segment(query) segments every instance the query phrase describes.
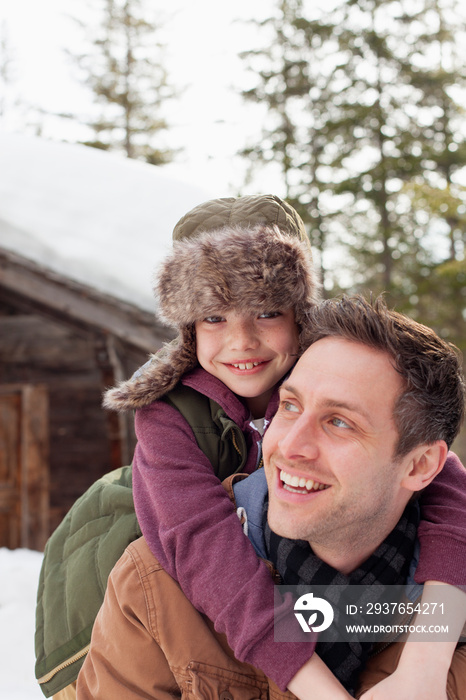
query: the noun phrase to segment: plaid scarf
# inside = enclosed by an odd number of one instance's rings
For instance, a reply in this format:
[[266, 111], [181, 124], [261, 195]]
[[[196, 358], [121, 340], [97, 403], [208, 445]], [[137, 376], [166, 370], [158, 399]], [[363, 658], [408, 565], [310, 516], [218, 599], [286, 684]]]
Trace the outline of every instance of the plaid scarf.
[[[284, 585], [292, 585], [297, 587], [297, 596], [309, 591], [309, 585], [332, 586], [332, 599], [335, 615], [335, 629], [338, 629], [338, 597], [342, 597], [345, 587], [352, 585], [364, 586], [378, 584], [378, 588], [373, 588], [375, 595], [372, 601], [377, 602], [377, 593], [383, 586], [400, 585], [406, 582], [413, 554], [419, 520], [419, 508], [415, 502], [410, 502], [396, 526], [372, 555], [347, 577], [321, 560], [313, 553], [308, 542], [283, 538], [271, 531], [267, 521], [267, 503], [264, 509], [264, 534], [268, 557], [278, 571]], [[372, 644], [367, 642], [357, 642], [328, 641], [317, 643], [315, 650], [349, 692], [353, 691], [358, 677], [364, 666], [371, 650]]]

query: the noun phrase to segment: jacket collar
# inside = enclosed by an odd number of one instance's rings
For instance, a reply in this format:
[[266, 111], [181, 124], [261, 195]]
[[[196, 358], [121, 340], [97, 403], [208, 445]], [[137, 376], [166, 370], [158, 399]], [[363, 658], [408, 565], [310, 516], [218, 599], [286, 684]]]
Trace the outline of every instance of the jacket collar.
[[253, 545], [257, 555], [263, 559], [267, 559], [266, 547], [262, 523], [262, 517], [265, 504], [268, 498], [268, 490], [265, 475], [265, 470], [262, 468], [252, 473], [249, 477], [240, 480], [236, 478], [233, 482], [233, 494], [237, 509], [242, 509], [239, 514], [245, 515], [247, 526], [247, 535]]
[[[181, 380], [182, 384], [194, 389], [218, 403], [228, 416], [244, 431], [251, 421], [249, 410], [233, 392], [221, 381], [200, 367], [196, 367], [195, 369], [185, 374]], [[278, 407], [278, 387], [276, 387], [268, 406], [265, 417], [269, 423]]]

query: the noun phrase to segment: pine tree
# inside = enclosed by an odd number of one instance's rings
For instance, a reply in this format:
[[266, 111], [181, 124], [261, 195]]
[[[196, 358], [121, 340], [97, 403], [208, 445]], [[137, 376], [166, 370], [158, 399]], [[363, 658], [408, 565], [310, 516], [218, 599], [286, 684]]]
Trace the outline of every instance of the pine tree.
[[93, 93], [97, 109], [97, 115], [86, 120], [87, 124], [94, 132], [95, 138], [86, 142], [88, 145], [106, 150], [120, 150], [130, 158], [141, 159], [153, 164], [162, 164], [170, 161], [173, 154], [161, 145], [160, 135], [168, 126], [163, 114], [163, 103], [174, 96], [174, 90], [168, 85], [167, 74], [163, 64], [163, 47], [157, 39], [161, 26], [151, 21], [145, 0], [100, 0], [98, 7], [99, 21], [95, 29], [85, 26], [90, 46], [87, 52], [74, 57], [80, 66], [86, 83]]
[[[261, 60], [258, 85], [245, 96], [268, 103], [268, 120], [283, 118], [286, 108], [288, 141], [267, 134], [268, 142], [274, 145], [268, 156], [282, 162], [288, 186], [301, 208], [311, 202], [315, 218], [307, 218], [322, 233], [321, 245], [328, 250], [338, 242], [346, 244], [350, 256], [345, 258], [345, 267], [351, 269], [352, 289], [390, 290], [395, 301], [411, 296], [414, 300], [418, 276], [436, 262], [423, 242], [430, 230], [411, 212], [416, 200], [406, 196], [406, 183], [450, 187], [452, 173], [465, 164], [464, 145], [457, 126], [461, 110], [449, 92], [456, 75], [458, 85], [464, 71], [464, 60], [460, 58], [449, 72], [442, 69], [432, 48], [440, 46], [450, 57], [458, 43], [461, 14], [455, 13], [455, 32], [447, 27], [446, 16], [456, 3], [452, 0], [339, 0], [328, 12], [312, 3], [290, 0], [279, 3], [280, 21], [287, 30], [287, 44], [271, 20], [270, 24], [275, 30], [276, 39], [268, 38], [269, 49], [248, 54], [248, 60]], [[326, 271], [327, 282], [334, 277], [333, 292], [342, 284], [341, 268]], [[289, 81], [294, 60], [294, 75], [300, 75], [299, 90], [289, 94], [295, 83]], [[254, 150], [259, 160], [267, 161], [262, 141]], [[451, 237], [460, 236], [454, 219], [450, 219]], [[281, 83], [270, 78], [274, 70], [281, 77]], [[272, 50], [279, 54], [271, 63]], [[442, 184], [438, 179], [439, 172], [443, 173]], [[436, 172], [437, 180], [430, 182]]]
[[[357, 117], [357, 128], [363, 127], [363, 133], [355, 140], [353, 126], [345, 130], [345, 140], [361, 154], [361, 145], [366, 137], [373, 150], [374, 160], [369, 169], [345, 180], [340, 184], [341, 190], [352, 191], [355, 201], [373, 201], [370, 210], [376, 213], [379, 223], [369, 239], [381, 247], [378, 269], [368, 280], [376, 288], [392, 291], [395, 301], [400, 302], [405, 297], [407, 282], [412, 287], [419, 268], [426, 262], [426, 251], [423, 240], [429, 231], [429, 226], [410, 225], [414, 217], [405, 211], [403, 205], [403, 183], [416, 183], [418, 187], [433, 185], [450, 188], [454, 171], [465, 164], [465, 142], [456, 131], [460, 117], [461, 110], [448, 93], [450, 86], [464, 84], [464, 60], [446, 69], [442, 58], [446, 48], [451, 56], [460, 36], [460, 14], [456, 11], [454, 28], [446, 26], [447, 1], [423, 0], [401, 4], [392, 14], [395, 31], [389, 25], [391, 3], [368, 0], [362, 5], [358, 2], [358, 11], [371, 9], [365, 16], [368, 28], [356, 32], [357, 41], [365, 46], [364, 61], [369, 59], [375, 70], [372, 84], [362, 85], [359, 102], [372, 90], [374, 97], [368, 115], [362, 115], [354, 100], [352, 106]], [[367, 250], [370, 241], [360, 240], [359, 249]], [[450, 235], [453, 235], [454, 221], [450, 220]], [[410, 205], [418, 205], [414, 198]], [[377, 27], [377, 14], [381, 18]], [[449, 3], [450, 8], [458, 3]], [[354, 52], [350, 61], [354, 63]], [[365, 186], [368, 195], [362, 191]]]
[[[426, 11], [424, 19], [428, 17], [418, 41], [418, 61], [422, 61], [425, 53], [434, 54], [429, 65], [413, 71], [413, 85], [423, 94], [419, 102], [425, 117], [423, 159], [424, 169], [422, 182], [416, 183], [418, 192], [424, 189], [424, 201], [430, 216], [442, 220], [448, 229], [449, 245], [449, 260], [455, 260], [459, 254], [464, 256], [466, 240], [462, 201], [455, 177], [466, 166], [466, 142], [464, 106], [454, 99], [455, 93], [466, 88], [466, 61], [464, 57], [464, 44], [466, 40], [466, 15], [459, 12], [460, 7], [455, 0], [426, 0]], [[416, 208], [421, 205], [420, 198], [415, 198]]]
[[275, 16], [259, 24], [270, 37], [267, 48], [245, 52], [242, 56], [257, 79], [255, 87], [243, 92], [244, 98], [266, 107], [266, 116], [260, 140], [242, 150], [242, 155], [248, 160], [251, 171], [270, 163], [278, 164], [283, 178], [285, 197], [299, 212], [310, 230], [310, 239], [314, 250], [318, 251], [323, 282], [326, 274], [324, 258], [328, 245], [328, 221], [331, 214], [321, 197], [329, 187], [324, 176], [322, 179], [320, 166], [326, 165], [323, 157], [327, 141], [324, 123], [321, 116], [332, 95], [329, 89], [329, 76], [316, 67], [324, 62], [330, 47], [327, 42], [333, 26], [316, 21], [312, 23], [312, 48], [308, 44], [309, 22], [303, 18], [303, 0], [282, 0], [278, 5]]

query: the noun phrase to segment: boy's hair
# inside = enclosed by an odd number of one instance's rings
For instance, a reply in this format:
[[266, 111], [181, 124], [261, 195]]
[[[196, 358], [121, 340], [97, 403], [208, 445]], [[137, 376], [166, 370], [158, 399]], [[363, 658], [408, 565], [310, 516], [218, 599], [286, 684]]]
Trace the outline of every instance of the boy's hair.
[[465, 408], [465, 386], [460, 354], [457, 348], [441, 339], [433, 330], [401, 314], [389, 309], [381, 296], [370, 302], [360, 295], [333, 300], [328, 300], [310, 310], [308, 322], [303, 338], [305, 348], [325, 337], [337, 337], [361, 343], [389, 354], [394, 367], [404, 380], [404, 388], [395, 405], [394, 418], [398, 430], [399, 438], [394, 457], [402, 457], [418, 445], [444, 440], [449, 448], [462, 425]]

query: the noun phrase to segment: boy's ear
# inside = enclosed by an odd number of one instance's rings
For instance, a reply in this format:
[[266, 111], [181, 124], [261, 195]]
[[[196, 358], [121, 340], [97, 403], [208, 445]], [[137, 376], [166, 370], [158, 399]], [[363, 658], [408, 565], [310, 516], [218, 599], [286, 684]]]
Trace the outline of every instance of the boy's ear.
[[414, 492], [421, 490], [428, 486], [431, 482], [442, 469], [448, 454], [448, 447], [444, 441], [440, 440], [431, 444], [419, 446], [412, 451], [405, 470], [401, 485], [407, 489]]

